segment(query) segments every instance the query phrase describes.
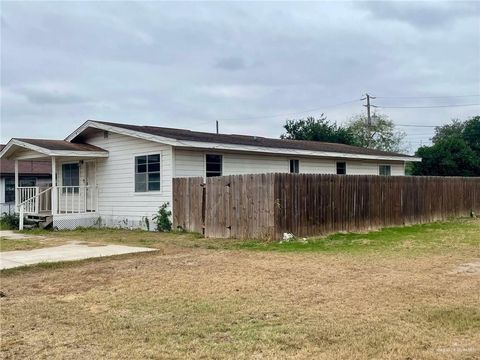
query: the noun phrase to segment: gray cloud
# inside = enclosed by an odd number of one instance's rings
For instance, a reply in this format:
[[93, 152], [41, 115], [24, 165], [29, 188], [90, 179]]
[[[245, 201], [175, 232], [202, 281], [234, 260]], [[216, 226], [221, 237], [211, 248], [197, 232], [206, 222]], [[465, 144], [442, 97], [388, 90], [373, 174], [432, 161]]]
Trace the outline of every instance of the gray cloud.
[[[197, 130], [214, 130], [215, 119], [223, 132], [250, 133], [266, 136], [279, 136], [286, 116], [301, 111], [298, 116], [317, 115], [325, 112], [329, 119], [340, 122], [364, 110], [360, 101], [335, 107], [328, 106], [359, 98], [367, 91], [379, 96], [376, 105], [420, 105], [474, 102], [470, 99], [381, 99], [380, 96], [422, 96], [476, 94], [480, 92], [480, 45], [478, 5], [454, 2], [420, 3], [363, 2], [358, 5], [346, 2], [290, 3], [257, 3], [77, 2], [2, 2], [1, 65], [2, 104], [1, 111], [1, 137], [4, 142], [20, 133], [24, 136], [62, 138], [87, 118], [189, 128]], [[478, 113], [479, 108], [446, 108], [421, 110], [383, 109], [396, 123], [416, 123], [436, 125], [447, 122], [452, 117], [464, 118]], [[432, 131], [408, 128], [409, 137], [413, 145], [429, 139]], [[241, 120], [265, 116], [254, 121]], [[319, 109], [304, 113], [305, 109]]]
[[226, 70], [234, 71], [244, 69], [246, 66], [245, 62], [242, 57], [237, 57], [231, 56], [233, 57], [225, 57], [218, 60], [215, 66], [218, 68]]
[[480, 12], [480, 3], [475, 1], [442, 2], [434, 1], [404, 1], [400, 2], [386, 1], [370, 1], [368, 2], [362, 2], [360, 6], [369, 10], [374, 17], [381, 20], [395, 20], [407, 23], [415, 27], [421, 28], [440, 28], [449, 25], [456, 20], [468, 17], [478, 17]]
[[17, 93], [22, 95], [26, 97], [31, 103], [41, 105], [62, 105], [81, 104], [90, 101], [89, 99], [81, 95], [73, 93], [60, 89], [29, 88], [23, 88], [18, 90], [17, 89]]

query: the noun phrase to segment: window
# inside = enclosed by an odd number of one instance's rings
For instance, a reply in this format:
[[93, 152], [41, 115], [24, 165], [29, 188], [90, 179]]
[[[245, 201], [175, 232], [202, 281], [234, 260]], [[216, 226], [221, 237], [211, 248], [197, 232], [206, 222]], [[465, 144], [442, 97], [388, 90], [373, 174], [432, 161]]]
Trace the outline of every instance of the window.
[[222, 155], [220, 155], [206, 154], [206, 177], [222, 176], [222, 165], [223, 159]]
[[135, 157], [135, 192], [160, 191], [160, 154], [156, 154], [154, 155], [147, 155]]
[[391, 165], [379, 165], [379, 175], [386, 176], [390, 176], [391, 174]]
[[339, 175], [346, 175], [346, 162], [337, 162], [336, 165], [336, 174]]
[[290, 173], [299, 173], [299, 160], [290, 160]]
[[13, 178], [7, 177], [9, 178], [5, 178], [5, 201], [6, 203], [15, 201], [15, 178], [11, 177]]
[[[79, 164], [77, 163], [72, 163], [68, 164], [62, 164], [62, 186], [73, 186], [78, 187], [79, 185]], [[78, 194], [79, 189], [74, 187], [73, 191]], [[72, 189], [68, 189], [68, 192], [72, 192]], [[65, 188], [63, 188], [64, 190], [65, 192]]]

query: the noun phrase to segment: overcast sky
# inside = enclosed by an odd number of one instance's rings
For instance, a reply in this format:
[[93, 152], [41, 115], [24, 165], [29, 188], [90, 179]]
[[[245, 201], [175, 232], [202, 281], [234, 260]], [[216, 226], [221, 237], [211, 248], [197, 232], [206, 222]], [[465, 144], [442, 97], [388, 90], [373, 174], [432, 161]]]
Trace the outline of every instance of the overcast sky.
[[[364, 111], [360, 98], [366, 91], [377, 97], [373, 104], [388, 106], [431, 106], [480, 103], [480, 97], [463, 97], [480, 94], [480, 2], [370, 2], [266, 3], [56, 2], [9, 2], [1, 1], [1, 140], [3, 144], [12, 137], [63, 138], [87, 119], [187, 128], [195, 130], [215, 131], [215, 120], [220, 120], [220, 132], [279, 137], [286, 118], [297, 118], [325, 113], [330, 120], [344, 123], [350, 116]], [[461, 107], [398, 109], [377, 109], [399, 124], [440, 125], [455, 117], [463, 119], [480, 113], [480, 106]], [[413, 148], [431, 138], [432, 128], [405, 128]], [[458, 96], [445, 98], [417, 98], [427, 96]]]

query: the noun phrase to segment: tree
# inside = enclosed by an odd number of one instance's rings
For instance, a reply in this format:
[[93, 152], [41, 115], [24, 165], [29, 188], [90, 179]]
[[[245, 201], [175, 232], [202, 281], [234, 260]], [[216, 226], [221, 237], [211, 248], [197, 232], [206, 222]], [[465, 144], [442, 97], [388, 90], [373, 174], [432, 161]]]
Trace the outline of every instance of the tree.
[[356, 145], [356, 139], [353, 133], [348, 129], [338, 125], [335, 123], [329, 123], [323, 113], [318, 119], [311, 117], [307, 117], [306, 119], [292, 120], [287, 120], [284, 126], [286, 132], [280, 136], [283, 139], [320, 141]]
[[480, 176], [480, 116], [476, 116], [464, 122], [455, 119], [449, 124], [435, 128], [435, 134], [432, 140], [434, 145], [420, 147], [416, 152], [417, 156], [422, 157], [422, 162], [413, 164], [413, 175], [459, 176]]
[[421, 163], [413, 163], [413, 175], [446, 176], [474, 176], [480, 174], [478, 158], [475, 153], [461, 137], [456, 136], [452, 136], [438, 141], [432, 146], [426, 146], [420, 147], [415, 154], [423, 159]]
[[465, 122], [465, 125], [463, 131], [463, 137], [466, 142], [472, 149], [477, 155], [480, 159], [480, 116], [476, 116]]
[[442, 139], [444, 139], [448, 138], [452, 136], [457, 136], [462, 137], [462, 133], [465, 127], [465, 123], [461, 121], [458, 119], [452, 119], [451, 124], [445, 124], [447, 125], [439, 126], [435, 127], [435, 134], [431, 140], [434, 143]]
[[360, 115], [353, 117], [347, 125], [347, 129], [354, 134], [356, 140], [355, 145], [386, 151], [399, 152], [403, 151], [403, 140], [405, 137], [405, 133], [395, 129], [395, 124], [386, 115], [374, 114], [372, 117], [371, 125], [369, 126], [366, 116]]

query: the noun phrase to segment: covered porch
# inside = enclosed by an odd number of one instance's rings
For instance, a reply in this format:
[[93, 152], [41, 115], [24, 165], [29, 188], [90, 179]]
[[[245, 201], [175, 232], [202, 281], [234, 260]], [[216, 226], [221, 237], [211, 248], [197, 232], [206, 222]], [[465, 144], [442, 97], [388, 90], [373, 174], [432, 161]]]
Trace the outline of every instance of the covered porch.
[[[55, 218], [73, 218], [85, 215], [91, 215], [98, 212], [98, 200], [99, 190], [97, 180], [97, 160], [108, 157], [108, 151], [92, 145], [80, 143], [73, 143], [62, 140], [12, 139], [0, 153], [0, 158], [14, 160], [15, 164], [15, 211], [19, 213], [20, 223], [19, 229], [23, 229], [25, 218], [41, 224], [51, 224]], [[52, 176], [51, 186], [20, 186], [19, 179], [19, 162], [25, 160], [46, 161], [51, 162]]]

